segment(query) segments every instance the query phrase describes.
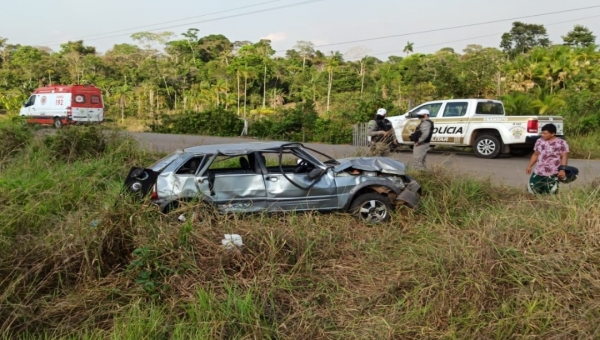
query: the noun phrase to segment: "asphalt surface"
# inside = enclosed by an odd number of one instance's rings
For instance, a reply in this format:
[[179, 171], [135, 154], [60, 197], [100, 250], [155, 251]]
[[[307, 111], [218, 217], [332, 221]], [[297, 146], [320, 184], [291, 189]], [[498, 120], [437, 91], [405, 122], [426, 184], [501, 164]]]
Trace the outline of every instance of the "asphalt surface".
[[[456, 153], [431, 151], [427, 157], [428, 165], [437, 165], [442, 166], [458, 173], [489, 180], [495, 184], [516, 187], [521, 187], [525, 190], [529, 177], [525, 172], [530, 157], [516, 157], [504, 156], [494, 159], [480, 159], [469, 153]], [[130, 133], [145, 149], [167, 152], [171, 152], [177, 149], [206, 144], [245, 143], [258, 141], [257, 139], [236, 137], [217, 137], [147, 133]], [[561, 190], [591, 185], [592, 181], [600, 176], [600, 160], [593, 160], [570, 159], [569, 164], [578, 168], [580, 172], [578, 179], [574, 183], [561, 185]], [[334, 145], [326, 144], [304, 143], [309, 147], [337, 158], [365, 155], [367, 148], [347, 145]], [[389, 156], [408, 164], [412, 163], [412, 155], [410, 151], [400, 151]]]

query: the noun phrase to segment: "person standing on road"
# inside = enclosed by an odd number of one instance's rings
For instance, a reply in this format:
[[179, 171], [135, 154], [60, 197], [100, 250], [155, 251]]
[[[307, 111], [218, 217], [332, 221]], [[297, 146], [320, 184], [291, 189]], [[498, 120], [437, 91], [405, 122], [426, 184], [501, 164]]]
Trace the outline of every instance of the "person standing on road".
[[411, 136], [411, 141], [415, 142], [413, 149], [413, 168], [416, 170], [426, 170], [426, 155], [430, 148], [430, 144], [434, 130], [434, 123], [429, 119], [430, 113], [428, 109], [422, 109], [416, 113], [420, 120], [420, 123], [413, 134]]
[[[557, 130], [555, 124], [547, 124], [542, 127], [541, 137], [536, 142], [534, 146], [534, 151], [526, 171], [527, 174], [531, 174], [528, 187], [528, 192], [534, 194], [557, 194], [559, 181], [567, 176], [565, 171], [559, 168], [562, 166], [567, 166], [568, 160], [569, 146], [565, 140], [556, 137]], [[533, 171], [533, 166], [537, 164]]]
[[397, 142], [395, 138], [393, 126], [391, 122], [386, 118], [387, 110], [383, 108], [379, 108], [376, 113], [376, 118], [368, 122], [368, 134], [371, 138], [370, 145], [370, 149], [372, 153], [382, 153], [387, 154], [387, 152], [381, 152], [385, 150], [389, 151], [392, 146], [396, 146]]

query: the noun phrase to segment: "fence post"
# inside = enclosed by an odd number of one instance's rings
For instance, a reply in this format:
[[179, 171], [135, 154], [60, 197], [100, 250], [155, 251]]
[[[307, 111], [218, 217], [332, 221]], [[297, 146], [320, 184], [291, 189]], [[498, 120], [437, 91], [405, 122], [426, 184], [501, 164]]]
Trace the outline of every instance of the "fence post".
[[369, 146], [368, 133], [367, 134], [368, 127], [368, 123], [361, 123], [353, 125], [353, 138], [352, 145], [355, 146], [360, 147], [364, 147]]

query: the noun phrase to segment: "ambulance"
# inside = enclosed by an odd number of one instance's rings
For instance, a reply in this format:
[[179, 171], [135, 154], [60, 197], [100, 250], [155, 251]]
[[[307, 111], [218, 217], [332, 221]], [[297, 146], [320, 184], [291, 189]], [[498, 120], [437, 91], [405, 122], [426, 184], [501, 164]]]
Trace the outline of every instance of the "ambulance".
[[36, 89], [24, 104], [20, 111], [20, 116], [26, 117], [28, 123], [54, 125], [55, 128], [60, 128], [64, 125], [81, 124], [100, 123], [104, 121], [104, 105], [101, 90], [95, 86], [89, 85], [50, 85]]

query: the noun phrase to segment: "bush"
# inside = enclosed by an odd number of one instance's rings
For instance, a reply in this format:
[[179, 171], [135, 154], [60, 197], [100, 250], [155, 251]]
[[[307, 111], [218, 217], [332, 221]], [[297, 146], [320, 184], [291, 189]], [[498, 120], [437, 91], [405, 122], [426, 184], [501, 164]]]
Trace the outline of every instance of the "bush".
[[565, 129], [566, 135], [576, 135], [596, 133], [600, 128], [600, 94], [586, 90], [581, 92], [568, 92], [566, 95], [566, 105], [560, 114], [566, 119]]
[[0, 161], [5, 158], [18, 152], [27, 146], [27, 145], [31, 140], [33, 135], [31, 129], [17, 121], [8, 121], [0, 125]]
[[44, 142], [50, 154], [53, 158], [63, 160], [68, 162], [83, 159], [95, 158], [103, 154], [106, 150], [111, 138], [110, 131], [99, 126], [69, 126], [57, 131], [55, 135], [47, 136]]
[[162, 115], [159, 121], [156, 121], [149, 125], [150, 131], [161, 133], [188, 134], [218, 136], [236, 136], [241, 133], [244, 125], [243, 121], [236, 113], [222, 109], [216, 109], [203, 112], [190, 111], [179, 114], [171, 115]]

